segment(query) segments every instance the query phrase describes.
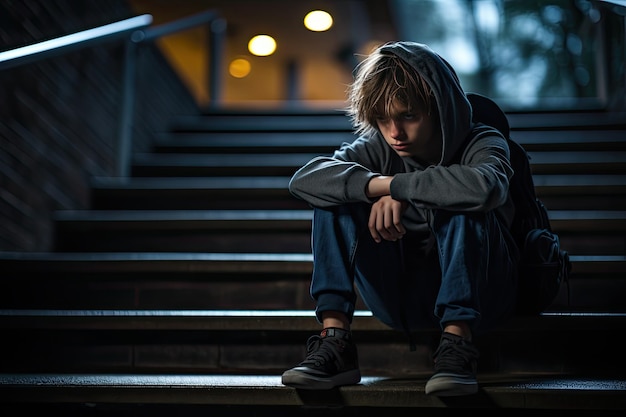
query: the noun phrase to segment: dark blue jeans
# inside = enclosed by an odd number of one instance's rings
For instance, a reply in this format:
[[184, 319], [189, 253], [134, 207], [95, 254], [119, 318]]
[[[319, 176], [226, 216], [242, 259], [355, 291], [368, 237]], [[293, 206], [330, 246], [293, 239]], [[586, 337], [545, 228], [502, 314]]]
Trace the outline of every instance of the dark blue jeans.
[[316, 314], [320, 323], [322, 311], [337, 311], [345, 313], [351, 322], [354, 314], [357, 292], [375, 317], [392, 328], [407, 331], [444, 326], [451, 321], [467, 321], [474, 333], [482, 333], [504, 322], [512, 315], [515, 304], [517, 281], [516, 265], [517, 251], [507, 238], [508, 233], [502, 231], [494, 213], [479, 213], [435, 211], [432, 232], [436, 243], [426, 256], [413, 244], [410, 233], [397, 242], [384, 241], [378, 244], [372, 239], [367, 228], [370, 206], [366, 204], [348, 204], [327, 209], [314, 209], [312, 241], [314, 264], [311, 286], [311, 295], [316, 302]]

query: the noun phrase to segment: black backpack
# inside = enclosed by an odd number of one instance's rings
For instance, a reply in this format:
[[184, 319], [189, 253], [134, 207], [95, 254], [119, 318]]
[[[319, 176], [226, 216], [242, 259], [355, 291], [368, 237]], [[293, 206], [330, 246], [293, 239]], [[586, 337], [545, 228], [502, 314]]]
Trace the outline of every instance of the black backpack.
[[510, 150], [510, 160], [514, 173], [509, 185], [510, 193], [516, 209], [511, 231], [520, 251], [518, 298], [516, 309], [518, 314], [528, 315], [541, 313], [554, 301], [560, 290], [562, 284], [566, 284], [569, 292], [569, 274], [572, 266], [567, 252], [561, 248], [559, 237], [552, 229], [546, 208], [543, 203], [536, 195], [530, 164], [530, 157], [524, 148], [510, 137], [510, 127], [505, 114], [495, 102], [489, 98], [475, 93], [468, 93], [467, 97], [473, 109], [473, 120], [495, 128], [501, 132], [507, 140]]

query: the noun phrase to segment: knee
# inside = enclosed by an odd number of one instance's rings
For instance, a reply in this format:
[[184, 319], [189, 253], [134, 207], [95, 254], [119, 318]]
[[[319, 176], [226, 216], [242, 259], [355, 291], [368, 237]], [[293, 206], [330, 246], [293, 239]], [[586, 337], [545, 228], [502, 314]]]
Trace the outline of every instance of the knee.
[[460, 225], [467, 226], [486, 225], [490, 215], [496, 216], [491, 212], [466, 212], [442, 210], [434, 210], [433, 215], [433, 228], [436, 230], [442, 227]]

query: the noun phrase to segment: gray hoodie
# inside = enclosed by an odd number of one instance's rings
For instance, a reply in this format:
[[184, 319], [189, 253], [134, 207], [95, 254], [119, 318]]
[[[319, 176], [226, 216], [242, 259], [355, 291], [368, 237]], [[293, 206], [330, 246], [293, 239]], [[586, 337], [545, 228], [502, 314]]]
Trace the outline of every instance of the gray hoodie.
[[367, 184], [373, 177], [381, 175], [395, 176], [391, 183], [391, 198], [411, 203], [403, 218], [403, 223], [409, 231], [424, 233], [427, 240], [433, 209], [472, 212], [495, 210], [506, 226], [510, 225], [513, 214], [513, 208], [508, 191], [509, 180], [513, 173], [509, 160], [509, 150], [506, 140], [497, 130], [472, 121], [472, 110], [453, 68], [442, 58], [425, 45], [413, 42], [395, 42], [383, 47], [382, 52], [397, 55], [416, 69], [427, 81], [435, 96], [440, 116], [443, 145], [441, 159], [436, 165], [422, 166], [410, 157], [401, 157], [390, 147], [379, 133], [369, 137], [358, 137], [351, 143], [345, 143], [329, 157], [322, 156], [314, 158], [296, 172], [291, 179], [289, 189], [293, 195], [308, 202], [311, 206], [324, 208], [347, 203], [374, 203], [366, 194]]

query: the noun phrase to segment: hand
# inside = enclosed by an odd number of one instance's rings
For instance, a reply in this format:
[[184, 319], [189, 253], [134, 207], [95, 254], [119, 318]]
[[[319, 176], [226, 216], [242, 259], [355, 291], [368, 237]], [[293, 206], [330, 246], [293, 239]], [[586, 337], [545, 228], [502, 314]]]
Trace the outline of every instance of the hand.
[[407, 231], [401, 221], [403, 214], [408, 206], [407, 202], [395, 200], [388, 195], [379, 198], [372, 206], [368, 223], [368, 227], [371, 235], [374, 240], [379, 244], [382, 240], [395, 241], [402, 238]]

